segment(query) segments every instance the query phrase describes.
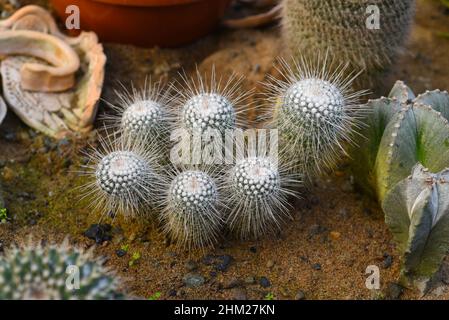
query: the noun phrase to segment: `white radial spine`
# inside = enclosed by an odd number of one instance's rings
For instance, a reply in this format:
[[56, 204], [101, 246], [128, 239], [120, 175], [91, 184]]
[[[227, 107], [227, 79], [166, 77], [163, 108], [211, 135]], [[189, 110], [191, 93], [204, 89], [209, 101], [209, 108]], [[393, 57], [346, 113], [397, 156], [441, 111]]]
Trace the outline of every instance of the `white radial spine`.
[[166, 235], [179, 247], [189, 249], [198, 248], [202, 248], [214, 245], [217, 241], [224, 222], [222, 211], [223, 206], [221, 202], [220, 187], [213, 174], [194, 168], [181, 170], [173, 169], [168, 175], [168, 182], [169, 188], [162, 203], [163, 208], [161, 214], [161, 220], [163, 224], [163, 229]]
[[89, 207], [104, 214], [108, 213], [119, 214], [125, 217], [139, 217], [151, 211], [156, 205], [161, 193], [161, 170], [158, 162], [159, 158], [153, 146], [149, 145], [142, 140], [134, 140], [123, 136], [113, 141], [108, 137], [100, 139], [101, 148], [97, 149], [92, 148], [88, 155], [89, 160], [88, 164], [83, 166], [82, 174], [90, 180], [80, 188], [81, 198], [89, 201]]
[[[271, 121], [271, 125], [278, 128], [280, 133], [280, 151], [285, 157], [296, 161], [295, 170], [304, 174], [308, 177], [319, 174], [328, 169], [333, 169], [340, 158], [346, 154], [344, 144], [353, 144], [354, 138], [362, 125], [361, 119], [369, 110], [358, 102], [368, 91], [353, 91], [351, 86], [355, 78], [359, 75], [348, 71], [348, 64], [330, 68], [334, 63], [328, 61], [327, 54], [323, 60], [318, 56], [317, 61], [294, 61], [291, 67], [285, 60], [280, 60], [279, 71], [282, 75], [282, 79], [271, 78], [266, 84], [268, 90], [267, 107], [265, 119]], [[328, 69], [335, 71], [329, 73]]]
[[239, 237], [245, 239], [250, 238], [254, 239], [267, 234], [272, 233], [281, 229], [283, 221], [290, 216], [289, 213], [290, 206], [288, 202], [289, 197], [294, 197], [298, 196], [296, 189], [294, 188], [300, 186], [299, 176], [288, 173], [289, 168], [284, 167], [284, 165], [278, 166], [277, 161], [269, 157], [259, 156], [245, 158], [237, 162], [236, 165], [227, 172], [224, 187], [224, 198], [229, 208], [226, 221], [230, 230]]

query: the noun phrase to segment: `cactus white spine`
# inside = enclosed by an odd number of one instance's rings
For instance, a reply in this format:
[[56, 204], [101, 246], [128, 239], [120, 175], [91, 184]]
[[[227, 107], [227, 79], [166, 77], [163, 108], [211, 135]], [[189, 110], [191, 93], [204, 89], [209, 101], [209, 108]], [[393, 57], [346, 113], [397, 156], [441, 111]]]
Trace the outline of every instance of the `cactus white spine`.
[[103, 116], [108, 124], [107, 128], [110, 128], [120, 132], [129, 139], [138, 139], [153, 143], [157, 143], [161, 147], [166, 145], [171, 118], [169, 105], [172, 99], [167, 89], [166, 91], [159, 82], [153, 83], [150, 80], [145, 82], [144, 88], [139, 90], [132, 86], [130, 91], [123, 87], [121, 91], [116, 91], [119, 103], [118, 105], [108, 103], [116, 113]]
[[158, 163], [153, 151], [146, 144], [143, 140], [137, 140], [131, 141], [122, 137], [111, 142], [109, 138], [101, 139], [102, 149], [92, 149], [92, 153], [88, 154], [89, 162], [84, 168], [83, 174], [87, 175], [90, 181], [81, 187], [83, 198], [89, 198], [90, 204], [94, 211], [99, 211], [103, 213], [109, 213], [120, 214], [126, 217], [138, 217], [150, 208], [155, 206], [160, 195], [160, 176]]
[[176, 244], [179, 247], [190, 249], [211, 246], [217, 241], [219, 232], [224, 222], [223, 216], [220, 210], [222, 206], [220, 199], [219, 187], [214, 179], [209, 173], [195, 169], [180, 171], [174, 169], [169, 175], [169, 189], [163, 202], [163, 209], [161, 215], [164, 231]]
[[[86, 252], [69, 246], [66, 240], [61, 246], [52, 245], [44, 246], [31, 243], [23, 247], [16, 247], [6, 250], [5, 255], [0, 257], [0, 300], [57, 300], [80, 299], [84, 300], [111, 299], [119, 299], [124, 297], [118, 291], [119, 279], [107, 269], [103, 265], [102, 261], [93, 257], [91, 251]], [[66, 284], [69, 275], [67, 271], [70, 267], [79, 273], [79, 288], [70, 288]]]
[[272, 77], [266, 85], [269, 92], [269, 111], [273, 121], [273, 125], [278, 127], [280, 134], [280, 151], [283, 156], [296, 161], [296, 170], [309, 176], [320, 173], [327, 169], [332, 169], [340, 157], [346, 153], [344, 147], [344, 143], [352, 143], [353, 136], [363, 123], [359, 120], [368, 109], [358, 104], [359, 98], [364, 95], [367, 91], [352, 91], [351, 84], [358, 75], [350, 72], [349, 76], [345, 76], [349, 64], [341, 65], [328, 70], [337, 70], [332, 72], [328, 71], [327, 55], [321, 63], [320, 58], [315, 62], [302, 60], [294, 62], [294, 66], [290, 67], [286, 61], [281, 60], [279, 70], [284, 78], [280, 80]]
[[247, 106], [242, 104], [251, 92], [241, 93], [240, 88], [243, 78], [232, 75], [226, 81], [216, 78], [215, 69], [211, 70], [210, 81], [197, 70], [196, 77], [189, 79], [184, 73], [181, 77], [182, 81], [178, 84], [182, 87], [176, 99], [176, 104], [178, 107], [176, 128], [185, 129], [191, 134], [197, 132], [203, 133], [209, 129], [219, 130], [222, 134], [228, 129], [240, 128], [245, 126], [245, 122], [242, 118], [242, 113], [247, 111]]
[[269, 157], [260, 157], [250, 157], [237, 161], [236, 165], [226, 174], [226, 179], [224, 189], [224, 195], [225, 202], [230, 209], [227, 218], [227, 225], [233, 233], [244, 239], [251, 238], [257, 238], [267, 233], [271, 233], [280, 229], [282, 221], [289, 216], [289, 210], [288, 197], [297, 195], [293, 188], [295, 185], [299, 185], [299, 180], [293, 175], [288, 173], [288, 168], [279, 167], [276, 161]]

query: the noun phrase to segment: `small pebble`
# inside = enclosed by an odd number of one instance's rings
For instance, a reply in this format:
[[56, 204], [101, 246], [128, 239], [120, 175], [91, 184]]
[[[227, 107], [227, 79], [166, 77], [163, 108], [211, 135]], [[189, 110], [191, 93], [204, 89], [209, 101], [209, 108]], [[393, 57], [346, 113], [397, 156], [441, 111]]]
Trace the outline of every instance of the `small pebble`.
[[270, 287], [271, 285], [270, 281], [265, 277], [261, 277], [259, 280], [259, 283], [261, 287], [266, 288]]
[[270, 260], [268, 261], [266, 266], [268, 267], [266, 268], [270, 268], [270, 269], [274, 267], [275, 263], [274, 261]]
[[296, 293], [295, 298], [295, 300], [304, 300], [305, 298], [305, 293], [301, 290], [300, 290]]
[[198, 269], [198, 265], [195, 261], [191, 260], [190, 260], [186, 262], [185, 266], [186, 270], [190, 271], [194, 271], [194, 270]]
[[280, 291], [281, 295], [286, 298], [290, 296], [288, 289], [284, 287], [281, 287], [279, 291]]
[[171, 297], [175, 297], [177, 295], [177, 291], [175, 289], [171, 289], [167, 292], [167, 296]]
[[396, 283], [390, 283], [386, 291], [386, 297], [389, 299], [394, 300], [398, 300], [402, 294], [403, 292], [403, 287]]
[[318, 263], [316, 263], [312, 265], [312, 268], [315, 270], [321, 270], [321, 265]]
[[216, 265], [216, 269], [219, 271], [223, 272], [227, 271], [227, 270], [233, 259], [232, 256], [228, 255], [222, 255], [224, 256], [219, 256], [218, 259], [221, 262]]
[[256, 283], [256, 280], [254, 276], [249, 276], [247, 277], [246, 277], [244, 281], [245, 283], [246, 284], [251, 285]]
[[245, 289], [241, 288], [234, 288], [232, 294], [232, 300], [247, 300], [247, 294]]
[[10, 181], [16, 177], [16, 173], [10, 168], [8, 167], [4, 167], [3, 170], [2, 175], [4, 180], [6, 181]]
[[390, 255], [386, 253], [382, 256], [384, 257], [383, 263], [383, 267], [386, 269], [390, 268], [392, 264], [393, 260], [393, 257]]
[[331, 239], [335, 240], [339, 240], [341, 236], [340, 232], [335, 231], [331, 231], [330, 234], [329, 233]]
[[118, 257], [122, 257], [126, 255], [127, 252], [125, 250], [119, 249], [117, 251], [116, 249], [116, 254]]
[[84, 232], [84, 236], [85, 236], [93, 241], [94, 239], [97, 244], [102, 244], [103, 242], [112, 240], [111, 231], [112, 230], [112, 226], [108, 224], [93, 224]]
[[241, 282], [238, 278], [234, 277], [230, 279], [223, 284], [223, 288], [226, 289], [231, 289], [240, 286]]
[[189, 273], [190, 274], [185, 275], [183, 279], [183, 282], [187, 287], [192, 288], [198, 287], [202, 286], [205, 282], [205, 278], [201, 276], [202, 275]]
[[348, 217], [348, 210], [345, 208], [341, 208], [338, 210], [338, 214], [344, 219], [347, 219]]

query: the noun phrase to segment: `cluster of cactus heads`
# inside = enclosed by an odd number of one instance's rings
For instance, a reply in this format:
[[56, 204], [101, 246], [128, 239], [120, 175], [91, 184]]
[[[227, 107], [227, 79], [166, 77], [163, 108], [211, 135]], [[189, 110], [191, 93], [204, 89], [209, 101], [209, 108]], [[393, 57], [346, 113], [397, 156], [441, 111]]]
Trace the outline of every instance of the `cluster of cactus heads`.
[[296, 161], [296, 171], [308, 176], [312, 176], [334, 167], [340, 157], [346, 153], [344, 145], [352, 142], [361, 125], [360, 118], [366, 110], [358, 104], [358, 99], [367, 91], [353, 91], [351, 85], [358, 74], [351, 73], [344, 75], [349, 65], [339, 65], [334, 72], [330, 72], [328, 66], [334, 64], [327, 61], [327, 55], [323, 62], [318, 57], [318, 62], [302, 60], [296, 61], [293, 67], [281, 59], [279, 71], [284, 77], [280, 80], [272, 77], [267, 84], [269, 91], [269, 114], [274, 116], [272, 126], [278, 128], [280, 135], [280, 152], [286, 158]]
[[[86, 188], [96, 197], [95, 205], [103, 210], [130, 216], [137, 216], [141, 212], [150, 209], [158, 209], [164, 232], [179, 246], [189, 248], [207, 246], [217, 241], [224, 226], [241, 238], [257, 238], [266, 233], [278, 230], [289, 211], [288, 197], [298, 195], [293, 191], [302, 176], [311, 177], [329, 168], [333, 168], [340, 156], [345, 153], [344, 145], [352, 141], [361, 124], [359, 119], [366, 110], [357, 103], [365, 91], [352, 91], [351, 86], [358, 74], [347, 72], [348, 65], [330, 68], [333, 63], [326, 54], [324, 61], [311, 62], [303, 59], [291, 67], [283, 60], [280, 70], [285, 78], [280, 80], [273, 78], [268, 84], [271, 125], [280, 132], [280, 155], [275, 159], [270, 155], [249, 153], [232, 167], [228, 164], [217, 165], [188, 163], [181, 165], [173, 163], [163, 170], [160, 161], [163, 150], [147, 135], [157, 136], [151, 131], [160, 125], [156, 118], [172, 130], [183, 129], [187, 135], [202, 134], [210, 130], [216, 130], [223, 138], [227, 130], [242, 129], [247, 125], [241, 116], [248, 109], [241, 105], [247, 94], [239, 94], [240, 79], [232, 77], [221, 87], [222, 81], [216, 79], [214, 70], [209, 83], [197, 72], [196, 78], [188, 80], [184, 75], [181, 90], [175, 95], [164, 93], [134, 93], [121, 100], [128, 106], [123, 108], [120, 117], [116, 122], [120, 131], [119, 139], [103, 153], [96, 151], [88, 167], [93, 180]], [[212, 166], [217, 174], [210, 174]]]
[[[332, 56], [338, 57], [340, 61], [350, 61], [355, 70], [365, 70], [364, 75], [357, 80], [358, 86], [363, 87], [379, 85], [386, 72], [392, 65], [407, 38], [414, 15], [415, 0], [376, 0], [372, 1], [362, 0], [335, 0], [331, 1], [311, 0], [282, 0], [282, 14], [281, 12], [284, 43], [291, 56], [296, 57], [301, 56], [309, 58], [315, 57], [317, 52], [329, 51]], [[379, 22], [378, 28], [374, 23]]]
[[[125, 297], [119, 290], [120, 281], [111, 271], [104, 267], [100, 259], [94, 258], [91, 251], [85, 251], [71, 247], [66, 240], [60, 245], [48, 245], [34, 244], [30, 242], [27, 246], [15, 246], [6, 251], [4, 256], [0, 256], [0, 300], [75, 300], [121, 299]], [[73, 280], [69, 276], [73, 274]]]
[[[279, 229], [284, 217], [288, 216], [288, 196], [297, 194], [292, 191], [296, 175], [285, 171], [284, 165], [279, 168], [277, 158], [249, 156], [240, 160], [233, 169], [229, 163], [213, 166], [204, 163], [196, 164], [162, 163], [162, 153], [169, 148], [167, 142], [163, 149], [156, 140], [170, 135], [170, 130], [184, 129], [187, 135], [202, 134], [214, 129], [224, 138], [226, 130], [242, 129], [247, 126], [241, 114], [249, 110], [242, 104], [248, 93], [240, 94], [239, 89], [242, 79], [232, 76], [227, 81], [217, 80], [214, 70], [209, 83], [197, 70], [196, 78], [189, 80], [184, 75], [180, 91], [175, 94], [170, 94], [152, 86], [146, 86], [145, 90], [155, 90], [156, 93], [135, 91], [120, 96], [123, 107], [114, 107], [120, 113], [110, 119], [116, 132], [101, 141], [104, 151], [94, 150], [86, 167], [91, 180], [84, 188], [86, 196], [92, 196], [94, 209], [127, 217], [142, 217], [142, 213], [157, 212], [164, 232], [177, 246], [188, 249], [208, 246], [217, 242], [223, 229], [228, 227], [241, 238], [255, 238], [271, 231]], [[157, 130], [166, 130], [158, 136]], [[225, 175], [235, 177], [225, 180]], [[169, 87], [174, 90], [176, 85]]]
[[440, 229], [448, 229], [446, 199], [449, 195], [446, 187], [447, 169], [449, 165], [449, 94], [438, 90], [428, 91], [415, 97], [411, 89], [399, 80], [393, 88], [389, 96], [367, 102], [373, 112], [364, 119], [367, 126], [363, 129], [358, 148], [352, 152], [354, 176], [358, 185], [377, 197], [386, 215], [386, 220], [404, 253], [403, 275], [414, 278], [430, 277], [438, 268], [445, 252], [449, 247], [447, 237], [440, 236]]

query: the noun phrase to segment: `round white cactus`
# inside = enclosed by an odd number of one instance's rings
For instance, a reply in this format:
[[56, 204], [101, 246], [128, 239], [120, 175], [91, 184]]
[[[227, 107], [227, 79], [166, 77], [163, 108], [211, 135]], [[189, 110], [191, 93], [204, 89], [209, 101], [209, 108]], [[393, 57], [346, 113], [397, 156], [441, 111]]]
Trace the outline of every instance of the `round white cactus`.
[[175, 102], [178, 107], [176, 129], [185, 129], [191, 134], [197, 132], [202, 133], [210, 129], [219, 130], [222, 134], [228, 129], [243, 128], [247, 122], [242, 118], [242, 113], [248, 110], [247, 106], [241, 104], [251, 92], [240, 93], [240, 86], [243, 78], [232, 75], [225, 82], [220, 79], [216, 80], [215, 69], [211, 70], [210, 82], [197, 71], [194, 78], [188, 79], [186, 75], [182, 75], [182, 80], [180, 84], [183, 90], [180, 90]]
[[275, 231], [279, 229], [282, 221], [289, 216], [289, 205], [287, 200], [289, 196], [296, 196], [296, 192], [292, 188], [299, 184], [299, 180], [293, 174], [288, 174], [285, 168], [279, 167], [275, 159], [268, 157], [249, 157], [239, 160], [236, 164], [227, 174], [224, 190], [225, 198], [224, 202], [228, 205], [230, 211], [227, 217], [227, 224], [232, 232], [243, 238], [256, 238], [267, 233]]
[[133, 87], [130, 91], [124, 88], [122, 91], [115, 91], [119, 101], [119, 105], [109, 104], [116, 113], [103, 116], [109, 128], [119, 131], [123, 135], [130, 139], [137, 139], [146, 141], [148, 143], [155, 143], [161, 148], [165, 147], [167, 143], [170, 121], [170, 109], [169, 105], [172, 99], [168, 91], [163, 89], [159, 82], [151, 84], [151, 80], [146, 82], [144, 88], [139, 90]]
[[281, 80], [273, 78], [267, 85], [269, 92], [270, 115], [274, 113], [273, 125], [278, 127], [280, 134], [280, 151], [284, 156], [297, 162], [295, 169], [307, 175], [319, 174], [326, 169], [333, 168], [341, 155], [345, 154], [344, 143], [352, 143], [354, 134], [361, 125], [360, 117], [368, 110], [358, 104], [358, 99], [367, 91], [352, 91], [351, 85], [357, 74], [350, 73], [346, 76], [348, 65], [341, 65], [337, 67], [335, 72], [329, 73], [327, 71], [327, 56], [323, 64], [306, 62], [295, 62], [293, 69], [283, 60], [279, 69], [285, 79]]
[[173, 172], [170, 177], [169, 189], [165, 197], [161, 216], [164, 226], [164, 231], [178, 246], [188, 248], [209, 246], [215, 243], [218, 237], [218, 234], [223, 224], [223, 218], [220, 209], [222, 206], [220, 202], [219, 188], [212, 176], [206, 172], [198, 170], [186, 170], [179, 172]]
[[95, 210], [99, 210], [104, 213], [116, 213], [132, 217], [137, 216], [144, 211], [156, 205], [159, 194], [160, 186], [160, 177], [158, 163], [153, 151], [147, 148], [143, 141], [130, 141], [122, 137], [112, 142], [106, 139], [102, 139], [103, 151], [99, 151], [94, 149], [92, 154], [88, 154], [90, 159], [83, 173], [89, 176], [90, 180], [86, 185], [82, 186], [83, 197], [91, 197], [91, 205]]
[[236, 112], [231, 102], [225, 97], [216, 93], [201, 93], [190, 98], [184, 105], [182, 109], [182, 120], [183, 127], [187, 129], [191, 132], [198, 130], [202, 132], [208, 129], [216, 129], [223, 133], [227, 129], [234, 129], [236, 122]]
[[[101, 260], [94, 258], [91, 251], [86, 252], [69, 246], [68, 241], [64, 241], [61, 246], [51, 245], [45, 246], [31, 243], [23, 247], [13, 247], [5, 252], [5, 256], [0, 256], [0, 300], [41, 300], [96, 299], [120, 299], [125, 297], [118, 290], [120, 281], [111, 271], [104, 267]], [[72, 281], [68, 281], [71, 271], [75, 275]]]

